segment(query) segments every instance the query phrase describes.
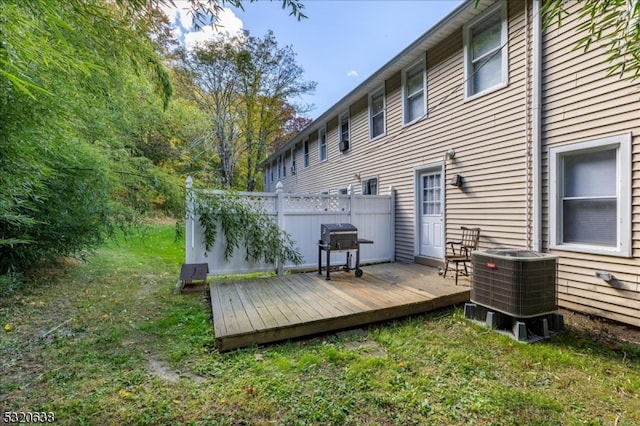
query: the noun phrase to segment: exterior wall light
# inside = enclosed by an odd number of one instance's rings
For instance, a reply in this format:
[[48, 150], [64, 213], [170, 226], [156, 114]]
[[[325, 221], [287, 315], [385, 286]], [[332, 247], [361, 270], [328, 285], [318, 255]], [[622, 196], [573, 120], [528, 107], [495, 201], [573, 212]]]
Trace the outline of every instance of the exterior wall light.
[[452, 148], [447, 151], [444, 156], [445, 160], [451, 160], [455, 158], [455, 150]]
[[596, 271], [595, 274], [595, 276], [602, 279], [607, 282], [609, 282], [613, 280], [614, 279], [613, 274], [603, 271]]

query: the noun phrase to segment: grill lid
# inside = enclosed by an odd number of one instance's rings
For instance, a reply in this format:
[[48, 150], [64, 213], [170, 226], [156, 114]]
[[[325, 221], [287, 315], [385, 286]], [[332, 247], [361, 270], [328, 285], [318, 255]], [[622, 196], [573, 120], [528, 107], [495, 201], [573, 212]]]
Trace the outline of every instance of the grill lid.
[[334, 223], [330, 224], [321, 224], [322, 232], [323, 236], [326, 233], [336, 233], [340, 232], [355, 233], [357, 232], [357, 228], [351, 224], [347, 223]]
[[322, 244], [329, 246], [331, 250], [349, 250], [358, 249], [358, 245], [357, 228], [349, 223], [337, 223], [335, 224], [321, 224], [321, 240]]

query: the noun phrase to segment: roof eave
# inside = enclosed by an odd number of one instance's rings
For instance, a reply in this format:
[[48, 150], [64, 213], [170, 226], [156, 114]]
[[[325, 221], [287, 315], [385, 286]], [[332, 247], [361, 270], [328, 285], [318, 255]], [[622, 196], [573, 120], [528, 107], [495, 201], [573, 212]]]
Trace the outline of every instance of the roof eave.
[[466, 0], [445, 17], [360, 84], [293, 137], [270, 155], [258, 166], [261, 168], [273, 161], [284, 152], [290, 149], [317, 130], [329, 120], [341, 113], [352, 104], [364, 96], [381, 86], [384, 81], [414, 62], [425, 52], [444, 39], [449, 36], [478, 15], [496, 1], [492, 0], [480, 0], [476, 6], [476, 0]]

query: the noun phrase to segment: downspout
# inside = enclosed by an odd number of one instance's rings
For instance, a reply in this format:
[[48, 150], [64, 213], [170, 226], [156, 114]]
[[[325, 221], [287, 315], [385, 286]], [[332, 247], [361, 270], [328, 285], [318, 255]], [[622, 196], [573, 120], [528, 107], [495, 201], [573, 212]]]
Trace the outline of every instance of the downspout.
[[540, 0], [533, 0], [532, 20], [533, 28], [533, 67], [532, 72], [533, 76], [532, 111], [532, 150], [533, 218], [532, 230], [533, 236], [533, 251], [541, 251], [542, 247], [541, 241], [542, 215], [541, 165], [541, 146], [542, 142], [541, 111], [542, 79], [542, 30], [541, 7]]
[[533, 110], [533, 92], [532, 88], [533, 72], [532, 57], [533, 59], [531, 38], [532, 26], [532, 15], [529, 14], [529, 1], [525, 0], [524, 5], [524, 23], [525, 33], [524, 37], [525, 53], [525, 78], [524, 97], [525, 101], [524, 112], [524, 117], [525, 165], [524, 169], [525, 177], [525, 234], [526, 248], [530, 250], [533, 248], [533, 167], [533, 126], [532, 122]]

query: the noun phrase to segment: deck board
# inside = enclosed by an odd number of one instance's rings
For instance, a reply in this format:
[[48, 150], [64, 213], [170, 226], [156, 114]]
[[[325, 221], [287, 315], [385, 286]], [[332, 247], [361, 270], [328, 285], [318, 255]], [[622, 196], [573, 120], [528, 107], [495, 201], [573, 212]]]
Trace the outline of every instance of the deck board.
[[216, 346], [222, 351], [344, 329], [429, 311], [469, 300], [468, 279], [459, 279], [460, 286], [455, 286], [453, 279], [438, 276], [436, 269], [422, 265], [390, 263], [363, 267], [364, 275], [357, 279], [352, 272], [338, 271], [332, 273], [332, 280], [327, 281], [324, 276], [314, 273], [285, 275], [261, 279], [245, 279], [233, 282], [211, 283], [210, 288]]
[[335, 308], [330, 307], [322, 297], [322, 293], [316, 295], [313, 290], [306, 286], [312, 282], [304, 278], [302, 274], [296, 274], [292, 275], [292, 279], [285, 281], [286, 290], [290, 291], [296, 302], [304, 306], [309, 314], [313, 317], [313, 320], [319, 320], [326, 317], [336, 315]]
[[241, 285], [235, 287], [241, 302], [245, 307], [246, 312], [252, 329], [259, 329], [266, 328], [267, 326], [259, 312], [258, 307], [254, 304], [249, 295]]
[[342, 296], [344, 294], [340, 288], [327, 284], [324, 278], [320, 277], [313, 274], [298, 274], [299, 279], [303, 281], [305, 286], [313, 296], [314, 302], [320, 304], [329, 311], [325, 318], [328, 317], [347, 315], [361, 311]]

